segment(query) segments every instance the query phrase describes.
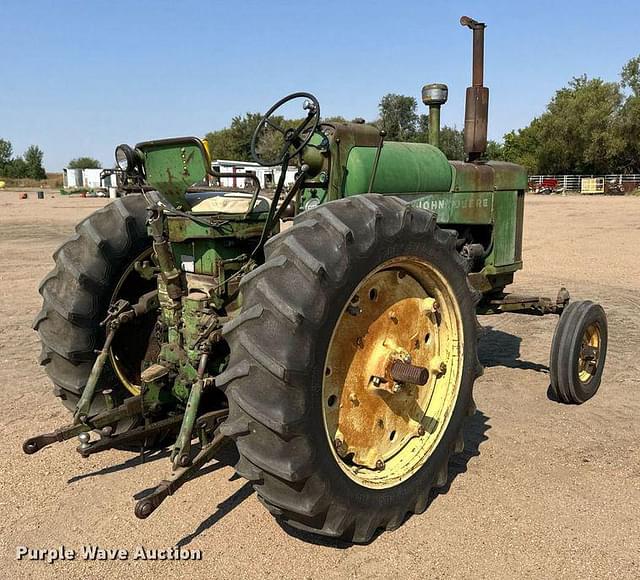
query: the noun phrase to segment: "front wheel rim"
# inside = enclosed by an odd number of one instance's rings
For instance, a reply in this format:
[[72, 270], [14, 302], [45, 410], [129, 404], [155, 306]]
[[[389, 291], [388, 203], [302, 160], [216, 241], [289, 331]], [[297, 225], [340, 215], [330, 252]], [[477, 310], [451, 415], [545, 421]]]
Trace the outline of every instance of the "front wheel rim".
[[[367, 275], [354, 291], [338, 319], [331, 338], [325, 362], [322, 395], [324, 426], [334, 458], [342, 470], [359, 485], [370, 488], [386, 488], [396, 486], [416, 473], [434, 453], [447, 428], [460, 394], [463, 364], [463, 324], [459, 306], [453, 290], [444, 276], [434, 265], [415, 257], [404, 257], [387, 261]], [[391, 377], [390, 369], [397, 360], [428, 370], [428, 381], [423, 385], [400, 383]]]
[[578, 377], [581, 383], [586, 384], [596, 375], [599, 364], [602, 341], [600, 329], [598, 325], [594, 323], [589, 325], [585, 330], [582, 337], [581, 346], [578, 362]]

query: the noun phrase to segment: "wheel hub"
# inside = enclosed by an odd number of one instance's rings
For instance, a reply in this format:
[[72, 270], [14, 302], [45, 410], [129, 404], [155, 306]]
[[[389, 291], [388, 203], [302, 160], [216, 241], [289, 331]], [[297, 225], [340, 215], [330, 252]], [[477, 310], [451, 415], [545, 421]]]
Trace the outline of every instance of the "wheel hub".
[[579, 365], [578, 372], [579, 380], [583, 383], [588, 383], [597, 371], [600, 355], [601, 340], [599, 328], [595, 323], [587, 327], [583, 335], [579, 359]]
[[351, 476], [377, 486], [406, 478], [427, 455], [448, 420], [451, 402], [455, 402], [461, 354], [457, 307], [443, 280], [431, 269], [410, 260], [397, 261], [370, 274], [355, 291], [336, 326], [326, 361], [323, 390], [325, 426], [330, 440], [343, 468]]

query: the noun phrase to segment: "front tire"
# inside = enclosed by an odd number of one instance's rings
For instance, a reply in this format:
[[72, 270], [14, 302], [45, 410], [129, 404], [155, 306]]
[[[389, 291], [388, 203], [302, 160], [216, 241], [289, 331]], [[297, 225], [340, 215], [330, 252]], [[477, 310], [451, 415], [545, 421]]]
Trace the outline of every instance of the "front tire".
[[590, 301], [577, 301], [569, 304], [563, 312], [556, 327], [552, 341], [550, 359], [550, 374], [551, 390], [559, 401], [569, 404], [582, 404], [594, 396], [600, 387], [605, 362], [608, 339], [608, 330], [606, 314], [600, 305]]
[[[482, 370], [477, 358], [475, 303], [478, 298], [469, 285], [463, 262], [455, 248], [455, 238], [436, 227], [435, 215], [388, 196], [362, 195], [325, 204], [298, 217], [293, 227], [271, 239], [265, 248], [266, 262], [242, 280], [243, 308], [241, 314], [223, 329], [231, 349], [229, 367], [215, 380], [228, 396], [230, 413], [221, 430], [236, 441], [240, 459], [235, 470], [252, 482], [260, 500], [277, 518], [300, 529], [357, 542], [369, 541], [378, 529], [396, 529], [408, 513], [420, 513], [426, 508], [431, 487], [446, 485], [449, 454], [462, 450], [462, 429], [464, 417], [473, 412], [472, 385]], [[364, 370], [358, 375], [327, 383], [328, 369], [343, 351], [356, 352], [351, 343], [335, 349], [335, 337], [348, 336], [348, 318], [358, 303], [352, 299], [375, 280], [381, 284], [394, 275], [409, 274], [408, 294], [395, 303], [401, 306], [429, 302], [427, 290], [451, 306], [448, 314], [433, 314], [434, 325], [449, 315], [457, 333], [446, 342], [453, 355], [443, 373], [456, 379], [438, 395], [438, 369], [430, 368], [434, 381], [422, 387], [405, 384], [406, 394], [379, 393], [373, 395], [365, 377], [374, 354], [357, 359]], [[376, 404], [376, 396], [403, 410], [380, 416], [361, 413], [357, 419], [366, 423], [350, 435], [353, 444], [340, 449], [335, 433], [346, 431], [354, 415], [330, 416], [354, 395], [384, 414], [389, 406]], [[406, 424], [420, 425], [434, 399], [442, 400], [440, 419], [417, 434], [405, 430]], [[403, 331], [415, 323], [415, 316], [398, 314], [394, 324]], [[357, 438], [369, 432], [371, 424], [379, 426], [376, 436], [358, 445]], [[397, 436], [404, 446], [391, 446], [396, 434], [386, 422], [399, 426]], [[365, 293], [361, 294], [371, 307], [379, 296]], [[388, 319], [397, 315], [387, 307], [394, 300], [380, 309]], [[415, 334], [423, 349], [430, 338]], [[354, 367], [355, 354], [342, 369]], [[418, 409], [425, 412], [418, 417], [407, 417]], [[346, 390], [347, 383], [356, 385], [357, 392]], [[417, 394], [431, 388], [431, 398]], [[429, 361], [422, 357], [420, 364], [428, 367]], [[378, 455], [367, 453], [372, 445]], [[382, 318], [374, 313], [370, 321]]]

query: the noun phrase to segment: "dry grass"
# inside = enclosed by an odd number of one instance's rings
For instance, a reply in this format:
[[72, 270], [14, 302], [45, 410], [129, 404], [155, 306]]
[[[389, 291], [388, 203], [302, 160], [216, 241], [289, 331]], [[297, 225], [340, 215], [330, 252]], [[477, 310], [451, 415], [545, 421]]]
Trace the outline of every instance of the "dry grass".
[[26, 188], [57, 189], [63, 186], [63, 173], [47, 173], [47, 178], [44, 180], [37, 180], [25, 178], [23, 179], [17, 179], [0, 177], [0, 181], [5, 182], [5, 189]]

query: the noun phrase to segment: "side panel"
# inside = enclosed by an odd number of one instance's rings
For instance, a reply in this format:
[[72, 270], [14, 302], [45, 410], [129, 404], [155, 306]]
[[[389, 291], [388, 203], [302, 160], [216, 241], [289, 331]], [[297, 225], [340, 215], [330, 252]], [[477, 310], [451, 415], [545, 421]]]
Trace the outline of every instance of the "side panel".
[[496, 193], [494, 199], [494, 238], [495, 248], [493, 254], [493, 262], [495, 266], [500, 266], [512, 264], [516, 261], [516, 237], [518, 210], [517, 212], [518, 200], [518, 191], [502, 191]]
[[493, 247], [485, 262], [486, 274], [508, 271], [515, 271], [521, 267], [522, 240], [522, 228], [524, 204], [524, 191], [495, 191], [436, 193], [398, 196], [415, 206], [435, 212], [438, 224], [445, 226], [451, 224], [485, 225], [491, 227]]
[[416, 200], [416, 196], [401, 196], [417, 207], [437, 213], [437, 220], [439, 224], [491, 224], [494, 192], [453, 192], [427, 195], [421, 194]]

